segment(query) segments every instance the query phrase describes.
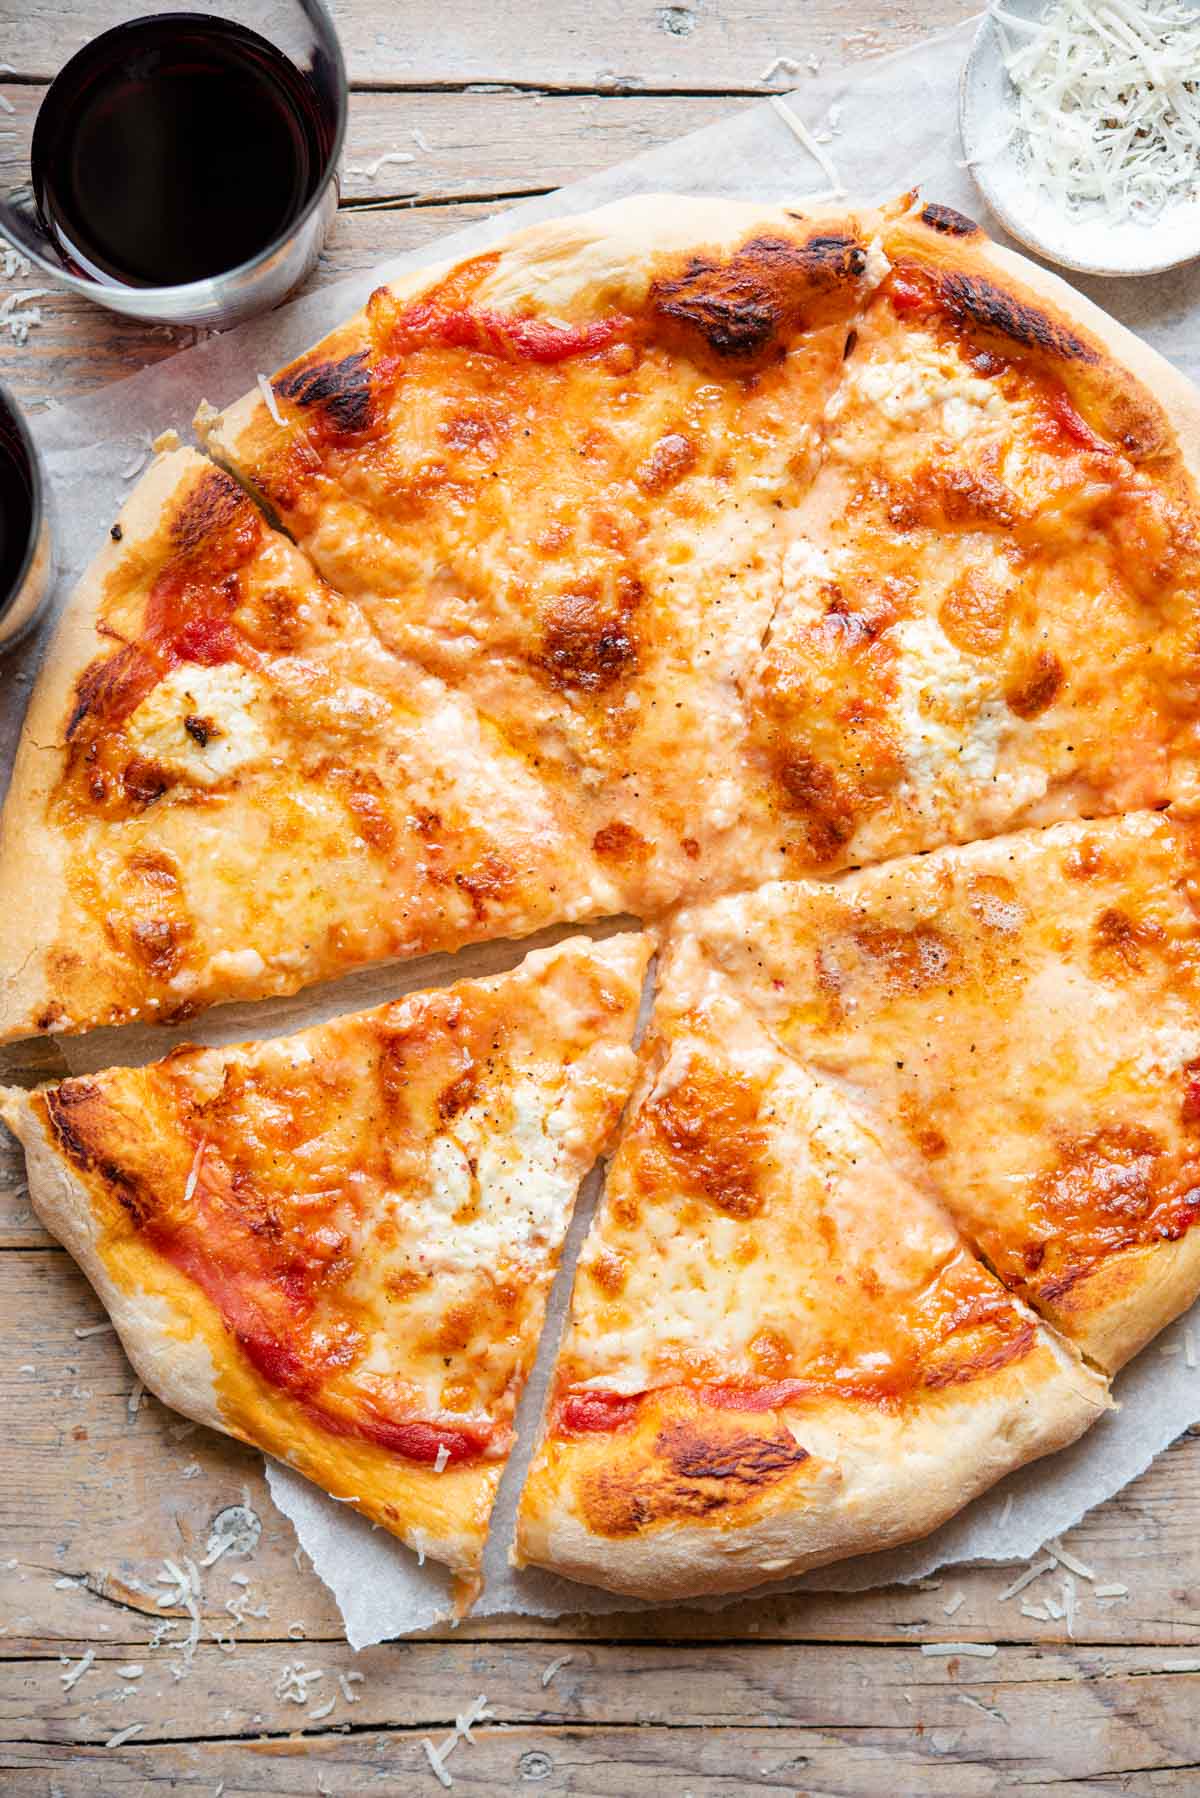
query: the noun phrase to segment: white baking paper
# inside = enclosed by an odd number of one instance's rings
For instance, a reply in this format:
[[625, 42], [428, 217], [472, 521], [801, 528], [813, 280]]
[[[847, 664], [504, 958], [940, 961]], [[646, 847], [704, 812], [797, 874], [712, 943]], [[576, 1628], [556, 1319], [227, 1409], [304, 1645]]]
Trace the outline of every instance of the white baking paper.
[[[32, 420], [53, 484], [63, 596], [96, 548], [157, 432], [173, 426], [185, 437], [197, 400], [226, 403], [362, 303], [374, 284], [415, 263], [477, 250], [514, 225], [640, 192], [663, 191], [794, 201], [828, 189], [828, 178], [773, 108], [764, 102], [663, 149], [454, 234], [441, 243], [320, 292], [85, 400], [36, 413]], [[1200, 1305], [1123, 1373], [1115, 1387], [1119, 1407], [1073, 1448], [1013, 1475], [931, 1537], [901, 1550], [848, 1562], [769, 1589], [852, 1590], [920, 1578], [945, 1563], [1019, 1561], [1119, 1489], [1200, 1415], [1200, 1371], [1189, 1365], [1200, 1336]], [[844, 74], [806, 80], [788, 102], [820, 140], [848, 194], [872, 202], [913, 186], [976, 217], [1001, 240], [960, 163], [956, 116], [958, 78], [975, 26], [971, 22], [910, 52]], [[450, 1612], [447, 1578], [284, 1467], [268, 1465], [272, 1493], [341, 1608], [351, 1644], [358, 1647], [430, 1627]], [[586, 1185], [556, 1288], [536, 1373], [518, 1417], [520, 1445], [501, 1488], [477, 1612], [543, 1615], [641, 1609], [636, 1603], [534, 1572], [515, 1573], [506, 1565], [515, 1505], [565, 1304], [574, 1257], [595, 1196], [596, 1179]], [[291, 1000], [221, 1009], [187, 1026], [188, 1037], [214, 1043], [289, 1029], [423, 985], [512, 965], [523, 949], [493, 944], [397, 970], [374, 970]], [[1200, 379], [1200, 265], [1147, 281], [1079, 281], [1091, 296], [1154, 344], [1195, 379]], [[62, 1047], [71, 1065], [80, 1069], [156, 1055], [183, 1032], [103, 1032]], [[0, 701], [0, 779], [6, 777], [26, 694], [47, 630], [6, 665]]]

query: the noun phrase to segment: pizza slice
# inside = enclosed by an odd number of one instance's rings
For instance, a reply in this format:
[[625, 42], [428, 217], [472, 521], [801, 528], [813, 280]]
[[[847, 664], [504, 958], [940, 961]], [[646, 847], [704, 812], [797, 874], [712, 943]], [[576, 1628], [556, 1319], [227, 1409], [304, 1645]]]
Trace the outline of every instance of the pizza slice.
[[824, 420], [821, 467], [798, 512], [783, 569], [784, 597], [747, 689], [763, 776], [775, 793], [795, 872], [824, 871], [1016, 827], [1197, 798], [1200, 610], [1200, 403], [1189, 382], [1066, 284], [992, 244], [962, 216], [930, 205], [886, 221], [881, 241], [892, 268], [864, 306]]
[[326, 585], [229, 476], [190, 451], [163, 456], [135, 490], [72, 602], [31, 705], [0, 830], [0, 1039], [128, 1021], [178, 1019], [211, 1002], [286, 992], [360, 966], [620, 910], [620, 897], [601, 862], [527, 762], [458, 693], [384, 647], [359, 609]]
[[884, 268], [875, 214], [824, 214], [674, 196], [628, 200], [590, 215], [540, 224], [463, 263], [424, 270], [374, 294], [363, 312], [221, 415], [198, 421], [211, 449], [258, 492], [332, 583], [360, 603], [385, 642], [445, 680], [561, 788], [633, 912], [785, 871], [771, 789], [750, 773], [745, 678], [775, 609], [791, 512], [813, 476], [820, 411], [839, 378], [849, 325]]
[[691, 913], [679, 924], [684, 941], [697, 945], [789, 1051], [855, 1096], [918, 1184], [937, 1195], [998, 1276], [1106, 1370], [1115, 1370], [1200, 1293], [1200, 836], [1196, 824], [1151, 811], [1122, 818], [1057, 825], [864, 869], [831, 883], [783, 883]]
[[942, 1209], [895, 1165], [889, 1146], [837, 1085], [785, 1055], [691, 940], [676, 947], [658, 996], [640, 1092], [610, 1168], [606, 1193], [579, 1262], [570, 1314], [534, 1462], [521, 1499], [515, 1559], [613, 1590], [661, 1600], [736, 1591], [853, 1554], [886, 1548], [929, 1531], [1011, 1469], [1074, 1440], [1106, 1409], [1106, 1385], [973, 1255]]
[[537, 1345], [545, 1302], [580, 1180], [605, 1146], [637, 1071], [630, 1043], [652, 941], [642, 934], [593, 943], [579, 938], [532, 954], [513, 972], [425, 992], [285, 1038], [228, 1049], [185, 1048], [144, 1069], [115, 1069], [30, 1092], [5, 1091], [0, 1113], [25, 1144], [33, 1206], [93, 1281], [144, 1384], [167, 1404], [278, 1456], [419, 1551], [447, 1564], [469, 1584], [476, 1577], [493, 1500], [512, 1441], [514, 1411]]

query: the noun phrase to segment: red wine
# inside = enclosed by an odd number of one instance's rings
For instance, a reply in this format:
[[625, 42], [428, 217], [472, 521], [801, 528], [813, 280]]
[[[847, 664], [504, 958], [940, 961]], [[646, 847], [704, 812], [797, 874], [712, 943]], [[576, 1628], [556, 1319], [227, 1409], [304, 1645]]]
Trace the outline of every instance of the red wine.
[[[0, 394], [0, 614], [12, 598], [30, 549], [34, 515], [33, 472], [28, 448], [23, 432]], [[3, 623], [0, 619], [0, 637], [3, 633]]]
[[252, 259], [288, 230], [322, 182], [331, 146], [329, 130], [312, 89], [299, 70], [267, 40], [241, 25], [201, 13], [167, 13], [135, 20], [104, 33], [71, 58], [49, 88], [35, 122], [31, 154], [33, 183], [43, 222], [75, 273], [111, 286], [175, 286], [226, 272]]

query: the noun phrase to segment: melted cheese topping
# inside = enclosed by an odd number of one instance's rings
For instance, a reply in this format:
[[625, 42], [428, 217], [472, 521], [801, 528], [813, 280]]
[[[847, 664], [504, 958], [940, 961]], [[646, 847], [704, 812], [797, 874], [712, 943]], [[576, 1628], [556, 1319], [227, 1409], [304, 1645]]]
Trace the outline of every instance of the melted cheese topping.
[[644, 938], [618, 937], [599, 945], [577, 942], [533, 955], [512, 974], [419, 995], [255, 1049], [186, 1051], [149, 1069], [119, 1070], [51, 1091], [46, 1104], [62, 1152], [92, 1179], [103, 1227], [102, 1256], [122, 1289], [141, 1262], [168, 1262], [206, 1294], [226, 1328], [216, 1366], [240, 1356], [263, 1382], [263, 1410], [237, 1426], [270, 1447], [270, 1406], [287, 1399], [333, 1436], [360, 1436], [406, 1459], [432, 1463], [441, 1444], [453, 1461], [500, 1455], [539, 1331], [546, 1292], [580, 1181], [617, 1118], [636, 1066], [629, 1045], [649, 943]]
[[[44, 1029], [170, 1015], [180, 1006], [281, 991], [369, 962], [457, 946], [481, 936], [520, 935], [549, 922], [620, 911], [620, 894], [572, 819], [552, 800], [533, 767], [439, 679], [387, 651], [358, 610], [322, 583], [302, 553], [267, 527], [229, 478], [183, 452], [160, 537], [151, 544], [128, 542], [109, 587], [105, 622], [129, 647], [105, 647], [78, 682], [78, 714], [49, 817], [67, 845], [66, 891], [46, 964], [53, 1005], [35, 1021]], [[170, 521], [201, 515], [206, 527], [187, 552], [172, 546]]]
[[1034, 1340], [1028, 1317], [966, 1252], [946, 1217], [894, 1168], [888, 1151], [836, 1088], [788, 1061], [727, 993], [710, 981], [701, 995], [671, 974], [659, 1004], [657, 1048], [663, 1064], [628, 1128], [611, 1169], [604, 1203], [582, 1256], [559, 1373], [560, 1392], [634, 1395], [672, 1385], [770, 1386], [891, 1407], [919, 1402], [922, 1390], [969, 1382], [1028, 1352]]
[[1007, 1283], [1027, 1294], [1085, 1349], [1107, 1362], [1130, 1351], [1161, 1323], [1155, 1284], [1130, 1278], [1119, 1290], [1117, 1324], [1106, 1314], [1104, 1293], [1089, 1298], [1089, 1280], [1114, 1257], [1149, 1248], [1167, 1256], [1200, 1216], [1200, 925], [1190, 900], [1198, 867], [1195, 831], [1154, 812], [1115, 820], [1065, 825], [866, 869], [832, 886], [782, 885], [695, 915], [699, 940], [790, 1051], [846, 1082], [907, 1163], [917, 1167]]

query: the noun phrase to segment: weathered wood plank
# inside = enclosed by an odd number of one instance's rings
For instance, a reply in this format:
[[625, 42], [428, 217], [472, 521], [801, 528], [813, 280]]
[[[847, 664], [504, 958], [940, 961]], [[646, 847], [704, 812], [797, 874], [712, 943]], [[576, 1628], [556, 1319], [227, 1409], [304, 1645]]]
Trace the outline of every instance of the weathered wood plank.
[[[328, 1592], [294, 1556], [295, 1537], [269, 1501], [258, 1456], [225, 1438], [188, 1426], [149, 1398], [132, 1419], [127, 1406], [134, 1379], [111, 1332], [76, 1337], [104, 1319], [99, 1303], [64, 1253], [15, 1250], [0, 1256], [0, 1314], [6, 1319], [0, 1394], [9, 1423], [8, 1457], [21, 1474], [0, 1492], [0, 1534], [7, 1563], [0, 1566], [0, 1653], [29, 1652], [34, 1641], [146, 1645], [160, 1616], [155, 1581], [165, 1555], [203, 1560], [213, 1517], [247, 1493], [264, 1526], [258, 1550], [244, 1563], [223, 1558], [203, 1579], [205, 1629], [228, 1627], [229, 1572], [248, 1574], [270, 1610], [269, 1618], [247, 1618], [240, 1638], [281, 1639], [293, 1622], [303, 1624], [307, 1640], [341, 1637], [341, 1622]], [[1065, 1623], [1025, 1618], [1016, 1602], [998, 1599], [1010, 1575], [995, 1568], [947, 1572], [937, 1590], [898, 1588], [870, 1593], [772, 1598], [705, 1615], [678, 1610], [594, 1619], [466, 1621], [454, 1639], [720, 1640], [750, 1634], [757, 1641], [913, 1642], [942, 1639], [1065, 1641]], [[1157, 1461], [1143, 1478], [1085, 1520], [1070, 1540], [1101, 1582], [1120, 1581], [1130, 1588], [1127, 1600], [1099, 1600], [1079, 1581], [1078, 1642], [1165, 1644], [1184, 1650], [1200, 1642], [1200, 1437], [1188, 1436]], [[965, 1596], [950, 1619], [942, 1607], [960, 1592]]]
[[[1136, 1690], [1132, 1702], [1147, 1705], [1147, 1716], [1108, 1716], [1099, 1731], [1095, 1773], [1077, 1777], [1056, 1771], [1056, 1749], [1077, 1733], [1074, 1707], [1064, 1688], [1044, 1719], [1045, 1734], [1028, 1755], [994, 1761], [1001, 1725], [986, 1729], [986, 1720], [936, 1729], [844, 1725], [830, 1729], [529, 1726], [475, 1729], [470, 1746], [458, 1745], [447, 1768], [457, 1793], [491, 1795], [528, 1789], [578, 1798], [623, 1798], [653, 1790], [695, 1798], [742, 1798], [751, 1790], [827, 1798], [886, 1798], [919, 1793], [922, 1798], [986, 1798], [1019, 1790], [1071, 1798], [1192, 1790], [1198, 1765], [1178, 1743], [1182, 1732], [1168, 1702]], [[0, 1769], [7, 1769], [4, 1790], [12, 1798], [44, 1798], [48, 1785], [63, 1798], [142, 1798], [163, 1789], [209, 1798], [224, 1779], [224, 1798], [311, 1798], [315, 1792], [351, 1798], [364, 1794], [438, 1793], [419, 1735], [390, 1731], [311, 1738], [139, 1745], [138, 1738], [113, 1750], [16, 1746], [0, 1750]], [[800, 1661], [795, 1674], [803, 1679], [809, 1668]]]
[[[172, 1678], [168, 1647], [131, 1656], [104, 1646], [68, 1691], [59, 1658], [10, 1661], [0, 1667], [0, 1742], [51, 1747], [94, 1748], [137, 1721], [146, 1744], [302, 1734], [319, 1750], [336, 1728], [387, 1730], [394, 1736], [393, 1777], [416, 1776], [426, 1765], [415, 1733], [428, 1732], [438, 1744], [476, 1695], [485, 1696], [495, 1725], [530, 1723], [549, 1733], [571, 1731], [579, 1742], [619, 1729], [725, 1732], [748, 1721], [749, 1773], [781, 1730], [802, 1730], [864, 1747], [896, 1748], [965, 1774], [981, 1760], [1025, 1783], [1200, 1762], [1200, 1671], [1175, 1670], [1172, 1656], [1144, 1649], [1003, 1649], [992, 1659], [927, 1660], [917, 1649], [834, 1647], [823, 1650], [713, 1642], [699, 1655], [690, 1643], [581, 1647], [544, 1688], [541, 1677], [552, 1664], [544, 1644], [476, 1644], [467, 1657], [459, 1643], [404, 1644], [354, 1654], [343, 1645], [259, 1644], [224, 1653], [206, 1642], [181, 1683]], [[451, 1763], [456, 1783], [477, 1773], [476, 1755], [460, 1744]]]
[[[811, 0], [801, 9], [785, 0], [636, 0], [566, 0], [566, 4], [516, 9], [470, 0], [449, 7], [438, 0], [410, 0], [405, 6], [381, 9], [376, 0], [343, 0], [336, 9], [337, 25], [351, 81], [371, 85], [434, 86], [503, 82], [549, 87], [601, 87], [616, 82], [667, 89], [755, 88], [776, 54], [802, 60], [812, 53], [827, 63], [898, 47], [963, 16], [958, 0], [923, 0], [922, 4], [883, 5], [879, 0], [849, 6], [845, 0]], [[4, 58], [23, 76], [48, 77], [70, 53], [123, 15], [119, 0], [78, 0], [67, 9], [45, 0], [28, 0], [5, 21]]]
[[[343, 203], [371, 202], [401, 196], [425, 203], [537, 191], [561, 186], [711, 123], [749, 102], [725, 95], [544, 95], [527, 92], [465, 93], [387, 93], [371, 91], [351, 95], [341, 188]], [[20, 156], [46, 89], [41, 86], [10, 86], [7, 91], [15, 112], [5, 117], [3, 131], [17, 133], [12, 141], [0, 140], [0, 169]], [[408, 163], [386, 162], [372, 175], [367, 172], [379, 157], [408, 156]]]

